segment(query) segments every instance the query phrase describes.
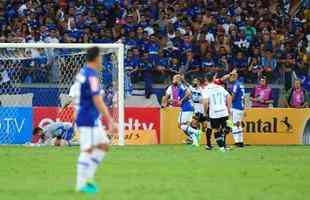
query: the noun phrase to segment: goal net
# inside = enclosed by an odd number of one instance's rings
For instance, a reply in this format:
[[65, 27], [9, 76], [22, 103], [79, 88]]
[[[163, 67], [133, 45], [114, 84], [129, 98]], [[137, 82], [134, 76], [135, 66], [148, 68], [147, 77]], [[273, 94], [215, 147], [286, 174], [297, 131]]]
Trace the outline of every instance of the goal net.
[[86, 52], [87, 48], [96, 46], [100, 48], [102, 64], [102, 69], [100, 73], [100, 80], [103, 91], [102, 97], [109, 108], [112, 116], [119, 125], [119, 130], [118, 141], [120, 145], [124, 145], [124, 69], [123, 65], [124, 59], [124, 50], [122, 44], [65, 44], [27, 43], [0, 43], [0, 139], [0, 144], [22, 144], [31, 141], [32, 134], [32, 130], [48, 121], [56, 121], [72, 122], [73, 118], [73, 108], [70, 106], [64, 109], [60, 108], [70, 101], [69, 90], [73, 83], [76, 75], [86, 62]]

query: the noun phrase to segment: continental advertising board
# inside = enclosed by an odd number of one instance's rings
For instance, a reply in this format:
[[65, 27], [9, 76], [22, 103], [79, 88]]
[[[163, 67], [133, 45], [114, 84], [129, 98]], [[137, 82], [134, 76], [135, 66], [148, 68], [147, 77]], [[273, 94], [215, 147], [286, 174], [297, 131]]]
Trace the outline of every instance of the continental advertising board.
[[[244, 139], [247, 144], [303, 144], [310, 140], [310, 109], [280, 109], [282, 108], [266, 109], [253, 108], [246, 111], [246, 115], [242, 123], [244, 131]], [[161, 110], [161, 144], [181, 144], [185, 138], [184, 135], [178, 127], [177, 120], [179, 110], [174, 108], [169, 108]], [[228, 138], [228, 143], [233, 143], [231, 135]]]

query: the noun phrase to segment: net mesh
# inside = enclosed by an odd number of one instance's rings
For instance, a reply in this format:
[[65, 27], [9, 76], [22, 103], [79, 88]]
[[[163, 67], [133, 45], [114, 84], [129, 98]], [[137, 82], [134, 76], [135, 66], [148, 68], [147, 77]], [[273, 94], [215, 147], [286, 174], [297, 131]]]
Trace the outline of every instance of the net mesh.
[[[25, 119], [19, 116], [22, 108], [28, 108], [43, 107], [46, 109], [38, 114], [41, 116], [36, 116], [37, 112], [32, 112], [33, 116], [33, 128], [38, 125], [43, 118], [50, 118], [53, 120], [72, 122], [73, 118], [73, 108], [70, 106], [64, 109], [60, 108], [70, 100], [69, 93], [70, 88], [74, 81], [76, 75], [85, 64], [86, 58], [85, 49], [80, 49], [24, 48], [2, 48], [0, 51], [0, 101], [1, 105], [0, 114], [0, 144], [22, 143], [31, 141], [31, 129], [24, 130], [21, 123], [32, 122], [32, 119]], [[100, 73], [100, 79], [103, 92], [103, 99], [110, 109], [112, 115], [117, 122], [118, 120], [118, 75], [118, 70], [117, 53], [115, 49], [101, 48], [102, 71]], [[14, 120], [8, 122], [7, 118], [14, 118]], [[27, 135], [27, 137], [20, 137], [21, 134]]]

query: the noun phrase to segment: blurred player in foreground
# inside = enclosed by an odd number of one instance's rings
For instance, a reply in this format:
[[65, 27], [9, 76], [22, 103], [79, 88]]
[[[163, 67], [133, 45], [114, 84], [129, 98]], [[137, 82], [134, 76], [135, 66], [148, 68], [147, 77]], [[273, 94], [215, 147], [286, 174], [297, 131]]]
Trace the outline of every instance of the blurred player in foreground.
[[75, 84], [79, 84], [76, 88], [80, 90], [75, 93], [79, 95], [78, 100], [78, 107], [76, 117], [76, 123], [80, 136], [80, 153], [77, 164], [77, 182], [76, 187], [77, 191], [87, 193], [95, 193], [99, 191], [94, 182], [94, 178], [97, 168], [103, 160], [108, 150], [109, 140], [100, 120], [101, 114], [105, 116], [108, 122], [108, 125], [111, 133], [117, 133], [117, 127], [100, 95], [100, 87], [98, 73], [102, 67], [101, 68], [100, 50], [96, 46], [87, 50], [86, 61], [87, 59], [87, 64], [81, 69], [76, 78]]
[[215, 131], [214, 134], [217, 143], [220, 148], [220, 150], [224, 152], [225, 150], [225, 146], [226, 146], [224, 138], [225, 131], [227, 124], [228, 117], [230, 113], [231, 107], [231, 97], [227, 91], [221, 86], [217, 85], [213, 83], [214, 79], [214, 77], [213, 73], [208, 73], [206, 77], [208, 83], [207, 87], [204, 88], [202, 92], [203, 100], [204, 107], [206, 116], [209, 116], [210, 120], [211, 128]]
[[235, 145], [238, 147], [242, 147], [244, 146], [243, 139], [243, 129], [241, 123], [243, 119], [244, 115], [245, 102], [245, 88], [243, 84], [243, 81], [238, 77], [238, 73], [234, 70], [230, 75], [229, 79], [233, 86], [231, 93], [232, 95], [232, 120], [233, 124], [232, 133], [233, 139], [234, 137]]

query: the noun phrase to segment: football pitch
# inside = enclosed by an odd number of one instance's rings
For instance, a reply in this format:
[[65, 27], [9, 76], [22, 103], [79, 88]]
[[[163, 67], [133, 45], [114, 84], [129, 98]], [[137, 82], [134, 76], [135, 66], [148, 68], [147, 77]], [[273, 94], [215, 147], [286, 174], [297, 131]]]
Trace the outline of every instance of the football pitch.
[[224, 153], [217, 151], [206, 151], [202, 148], [196, 148], [180, 145], [156, 145], [152, 146], [136, 146], [112, 147], [109, 154], [97, 174], [97, 182], [101, 191], [96, 196], [74, 193], [76, 160], [79, 152], [77, 147], [71, 148], [55, 148], [47, 147], [39, 148], [0, 146], [0, 200], [85, 200], [89, 199], [100, 200], [204, 200], [301, 200], [310, 199], [310, 146], [251, 146], [241, 150], [234, 150]]

